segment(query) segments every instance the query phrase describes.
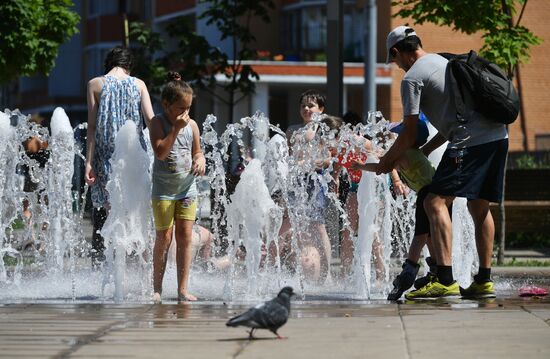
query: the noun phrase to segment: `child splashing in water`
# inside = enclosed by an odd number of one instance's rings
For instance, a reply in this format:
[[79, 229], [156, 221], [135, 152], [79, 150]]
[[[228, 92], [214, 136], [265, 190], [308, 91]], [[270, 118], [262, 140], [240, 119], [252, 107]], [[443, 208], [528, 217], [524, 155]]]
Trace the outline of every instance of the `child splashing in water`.
[[[335, 182], [342, 167], [346, 167], [347, 162], [352, 162], [351, 158], [367, 158], [361, 154], [374, 151], [370, 141], [354, 134], [354, 140], [349, 139], [349, 129], [348, 135], [341, 138], [340, 133], [343, 123], [341, 118], [329, 115], [322, 115], [316, 128], [315, 132], [312, 132], [314, 136], [319, 136], [317, 143], [323, 148], [319, 151], [320, 157], [314, 161], [316, 168], [328, 169], [333, 164], [332, 171], [333, 169], [332, 177]], [[301, 250], [300, 257], [301, 264], [307, 279], [317, 278], [318, 269], [324, 265], [319, 260], [325, 259], [319, 254], [330, 252], [330, 247], [327, 249], [320, 243], [313, 241], [302, 240], [298, 244]], [[375, 238], [373, 242], [373, 257], [376, 270], [376, 276], [377, 280], [382, 281], [385, 276], [385, 269], [383, 247], [379, 238]], [[353, 245], [350, 245], [348, 257], [343, 256], [346, 260], [347, 267], [350, 267], [353, 260]], [[355, 219], [355, 228], [351, 222], [352, 230], [357, 231], [357, 219]], [[354, 150], [347, 154], [344, 160], [344, 152], [351, 148]], [[349, 242], [351, 240], [348, 235]]]
[[[344, 208], [348, 216], [349, 226], [343, 229], [342, 234], [341, 247], [342, 275], [344, 279], [350, 279], [354, 260], [355, 244], [352, 237], [358, 235], [359, 225], [359, 216], [357, 192], [362, 175], [361, 170], [351, 168], [356, 161], [362, 163], [366, 161], [368, 156], [378, 156], [380, 150], [384, 148], [387, 136], [381, 133], [377, 134], [379, 145], [374, 146], [372, 141], [357, 133], [356, 122], [354, 127], [342, 132], [336, 139], [339, 144], [330, 151], [334, 161], [335, 172], [339, 172], [345, 168], [351, 184]], [[381, 284], [384, 280], [386, 275], [386, 269], [384, 249], [379, 233], [375, 231], [372, 246], [372, 253], [377, 282]], [[407, 188], [402, 184], [396, 170], [393, 170], [389, 178], [396, 194], [405, 196]], [[379, 202], [379, 209], [375, 220], [377, 225], [381, 225], [385, 210], [383, 202]], [[383, 116], [377, 117], [376, 122], [383, 120]], [[358, 238], [359, 243], [367, 238]]]
[[162, 284], [174, 227], [176, 242], [176, 258], [179, 301], [194, 301], [198, 299], [189, 292], [188, 284], [190, 267], [192, 260], [192, 229], [196, 217], [197, 203], [197, 190], [195, 177], [205, 174], [205, 159], [200, 146], [200, 135], [197, 123], [188, 116], [193, 98], [193, 89], [183, 81], [178, 73], [171, 72], [167, 75], [169, 79], [162, 92], [162, 101], [163, 113], [155, 116], [151, 122], [150, 139], [155, 156], [153, 170], [152, 204], [156, 231], [156, 236], [153, 253], [153, 272], [154, 302], [161, 302]]

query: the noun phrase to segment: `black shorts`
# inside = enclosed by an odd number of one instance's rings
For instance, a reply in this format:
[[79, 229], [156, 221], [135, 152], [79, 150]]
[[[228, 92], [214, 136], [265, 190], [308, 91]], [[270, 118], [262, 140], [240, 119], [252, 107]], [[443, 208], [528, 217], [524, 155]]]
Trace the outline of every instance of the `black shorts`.
[[[430, 184], [420, 189], [417, 194], [415, 214], [415, 228], [414, 235], [417, 236], [426, 234], [430, 235], [430, 223], [423, 204], [424, 200], [431, 191], [430, 188]], [[448, 208], [450, 217], [452, 218], [452, 203]]]
[[459, 150], [453, 150], [447, 149], [444, 154], [433, 178], [430, 187], [430, 193], [445, 196], [463, 197], [469, 200], [482, 199], [492, 202], [499, 202], [502, 200], [504, 175], [508, 145], [508, 139], [503, 139], [497, 141], [470, 147]]

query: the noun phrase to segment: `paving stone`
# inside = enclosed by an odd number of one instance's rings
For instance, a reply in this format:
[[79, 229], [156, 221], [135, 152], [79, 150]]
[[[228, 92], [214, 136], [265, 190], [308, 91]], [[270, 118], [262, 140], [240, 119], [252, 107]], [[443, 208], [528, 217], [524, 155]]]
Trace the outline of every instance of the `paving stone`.
[[279, 334], [289, 338], [281, 340], [268, 331], [255, 331], [256, 340], [249, 340], [246, 328], [229, 328], [224, 325], [229, 317], [246, 309], [248, 305], [209, 305], [199, 304], [182, 307], [170, 304], [153, 306], [149, 304], [140, 305], [92, 304], [83, 305], [79, 303], [10, 305], [0, 306], [0, 358], [39, 358], [52, 357], [75, 358], [289, 358], [430, 358], [495, 358], [514, 357], [547, 359], [550, 352], [550, 299], [525, 300], [518, 297], [478, 302], [461, 300], [426, 303], [389, 304], [383, 301], [375, 302], [310, 303], [300, 302], [294, 304], [289, 322], [279, 330]]

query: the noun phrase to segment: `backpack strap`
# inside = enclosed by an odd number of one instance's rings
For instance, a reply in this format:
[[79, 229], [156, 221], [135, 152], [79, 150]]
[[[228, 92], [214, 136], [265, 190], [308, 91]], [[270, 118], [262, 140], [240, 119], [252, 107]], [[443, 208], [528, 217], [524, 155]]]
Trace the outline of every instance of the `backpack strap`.
[[462, 123], [464, 120], [463, 114], [465, 113], [465, 106], [459, 86], [457, 81], [455, 77], [455, 73], [454, 68], [455, 61], [458, 61], [459, 56], [464, 56], [445, 52], [441, 52], [437, 54], [443, 57], [449, 61], [447, 67], [448, 67], [449, 75], [448, 80], [449, 78], [451, 89], [451, 95], [453, 98], [456, 109], [456, 117], [457, 121]]
[[469, 54], [468, 52], [467, 62], [469, 65], [474, 66], [474, 64], [478, 59], [478, 55], [474, 50], [470, 50]]
[[456, 118], [459, 123], [463, 123], [465, 121], [464, 117], [465, 111], [466, 113], [465, 105], [460, 88], [459, 87], [458, 82], [456, 78], [454, 69], [455, 63], [454, 59], [451, 59], [448, 64], [449, 70], [449, 78], [451, 86], [451, 92], [454, 102], [456, 110]]
[[438, 53], [437, 54], [439, 55], [450, 61], [450, 60], [455, 58], [457, 55], [452, 53], [442, 52]]

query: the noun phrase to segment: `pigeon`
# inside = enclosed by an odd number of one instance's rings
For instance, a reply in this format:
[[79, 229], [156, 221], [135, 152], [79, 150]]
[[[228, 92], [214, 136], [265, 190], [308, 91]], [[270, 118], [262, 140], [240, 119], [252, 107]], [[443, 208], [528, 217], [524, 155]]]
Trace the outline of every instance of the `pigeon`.
[[290, 302], [291, 296], [295, 295], [292, 287], [287, 286], [287, 287], [282, 288], [278, 295], [273, 299], [258, 305], [237, 316], [230, 319], [225, 325], [232, 327], [243, 326], [250, 327], [249, 339], [253, 339], [253, 332], [257, 329], [267, 329], [274, 333], [278, 339], [283, 339], [277, 332], [278, 329], [287, 322], [290, 311]]

